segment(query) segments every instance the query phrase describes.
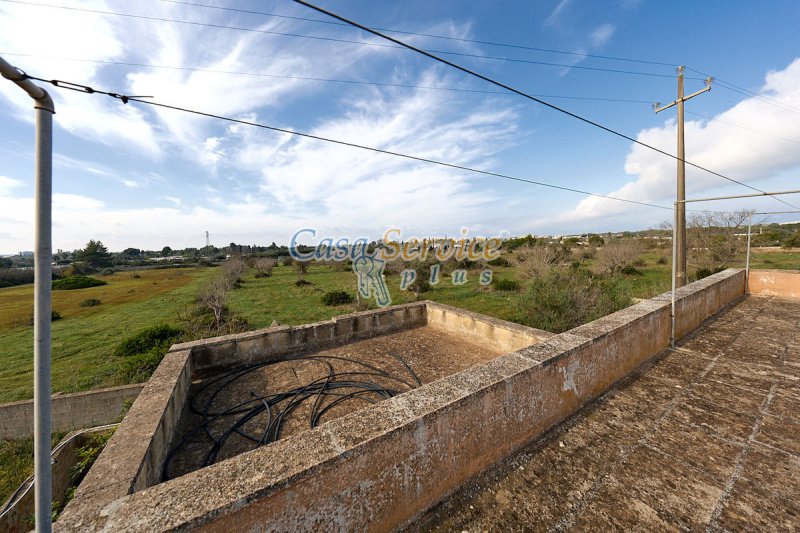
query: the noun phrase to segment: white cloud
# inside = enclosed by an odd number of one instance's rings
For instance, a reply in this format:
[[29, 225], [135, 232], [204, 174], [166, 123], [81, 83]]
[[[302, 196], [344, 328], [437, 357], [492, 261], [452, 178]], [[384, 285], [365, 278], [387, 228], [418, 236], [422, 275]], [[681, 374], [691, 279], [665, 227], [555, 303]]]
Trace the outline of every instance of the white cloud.
[[[82, 84], [100, 86], [100, 65], [88, 62], [77, 62], [13, 55], [17, 53], [37, 56], [90, 58], [106, 61], [119, 60], [123, 54], [124, 42], [132, 36], [113, 20], [98, 14], [22, 5], [0, 5], [0, 49], [8, 53], [7, 59], [24, 67], [29, 74], [50, 79], [58, 79]], [[154, 137], [154, 132], [140, 111], [110, 98], [59, 90], [48, 86], [45, 87], [54, 99], [56, 108], [55, 123], [74, 135], [106, 145], [119, 144], [154, 156], [161, 154]], [[14, 84], [1, 83], [0, 94], [11, 102], [19, 119], [28, 122], [33, 120], [30, 98]], [[102, 0], [78, 3], [81, 8], [109, 10], [109, 6]]]
[[551, 26], [556, 25], [559, 21], [560, 16], [563, 10], [570, 4], [572, 0], [559, 0], [559, 1], [549, 16], [545, 19], [544, 24], [546, 26]]
[[22, 186], [22, 182], [5, 176], [0, 175], [0, 196], [4, 196], [10, 194], [11, 189]]
[[[777, 177], [792, 169], [800, 170], [800, 152], [789, 142], [717, 121], [695, 120], [685, 123], [686, 153], [687, 160], [754, 186], [760, 181]], [[639, 201], [671, 205], [675, 197], [675, 160], [639, 145], [633, 145], [626, 159], [624, 172], [636, 178], [609, 194]], [[715, 117], [725, 122], [736, 124], [790, 139], [800, 139], [800, 121], [797, 113], [775, 105], [761, 98], [753, 97], [744, 100]], [[783, 70], [769, 73], [759, 95], [785, 106], [800, 109], [800, 58]], [[607, 217], [630, 211], [631, 205], [595, 197], [590, 197], [581, 201], [576, 208], [560, 217], [559, 221], [585, 221]], [[700, 192], [725, 186], [729, 194], [744, 194], [752, 192], [740, 186], [732, 186], [725, 180], [687, 165], [686, 175], [687, 197], [697, 196]], [[676, 124], [673, 118], [660, 127], [642, 130], [636, 139], [671, 153], [675, 153]]]
[[615, 28], [612, 24], [606, 23], [599, 26], [592, 31], [590, 38], [591, 43], [594, 48], [603, 48], [610, 40], [615, 32]]

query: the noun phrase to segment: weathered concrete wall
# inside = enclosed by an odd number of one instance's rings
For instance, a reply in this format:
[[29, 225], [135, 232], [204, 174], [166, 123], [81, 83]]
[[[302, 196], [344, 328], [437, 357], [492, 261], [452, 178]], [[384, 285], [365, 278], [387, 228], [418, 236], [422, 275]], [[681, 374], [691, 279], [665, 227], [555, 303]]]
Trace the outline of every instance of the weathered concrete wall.
[[[116, 426], [114, 424], [91, 429], [72, 432], [64, 437], [60, 443], [53, 449], [52, 454], [51, 488], [54, 501], [63, 502], [66, 497], [66, 492], [72, 482], [70, 474], [72, 469], [81, 459], [77, 454], [78, 449], [88, 443], [93, 435], [106, 432], [111, 430]], [[15, 496], [13, 501], [8, 502], [9, 506], [0, 512], [0, 531], [8, 533], [21, 533], [30, 531], [29, 518], [35, 514], [35, 494], [32, 475], [23, 485], [20, 491]]]
[[[675, 333], [676, 339], [681, 338], [701, 324], [705, 320], [736, 300], [744, 296], [745, 292], [746, 275], [744, 269], [728, 269], [687, 285], [676, 290], [676, 305], [675, 314], [676, 318]], [[666, 302], [671, 302], [671, 293], [667, 292], [652, 299], [655, 301]]]
[[511, 352], [552, 337], [553, 333], [548, 332], [497, 319], [466, 310], [426, 300], [427, 318], [427, 324], [479, 342], [488, 342], [504, 351]]
[[194, 372], [198, 375], [221, 368], [265, 361], [277, 355], [289, 355], [324, 349], [358, 340], [419, 326], [426, 325], [426, 302], [416, 302], [377, 310], [341, 315], [330, 320], [298, 326], [281, 326], [176, 345], [172, 350], [191, 350]]
[[185, 404], [191, 382], [191, 359], [189, 350], [170, 351], [145, 386], [120, 425], [77, 490], [75, 499], [65, 509], [66, 517], [74, 504], [89, 502], [96, 512], [105, 505], [136, 490], [140, 490], [157, 482], [161, 474], [160, 469], [168, 450], [168, 443]]
[[[95, 530], [134, 531], [164, 529], [311, 531], [386, 531], [398, 527], [436, 503], [461, 484], [575, 412], [669, 344], [671, 319], [669, 298], [647, 300], [596, 321], [423, 386], [363, 410], [342, 417], [310, 430], [112, 501], [106, 499], [76, 498], [56, 526], [64, 531]], [[678, 321], [680, 336], [744, 294], [744, 272], [729, 270], [681, 289], [677, 308], [686, 314]]]
[[[125, 386], [101, 389], [71, 394], [57, 395], [52, 397], [52, 431], [68, 431], [112, 423], [116, 421], [122, 412], [126, 401], [134, 400], [142, 389], [142, 383]], [[21, 439], [33, 437], [33, 400], [0, 404], [0, 439]]]
[[800, 271], [772, 270], [750, 270], [748, 282], [748, 293], [755, 295], [775, 296], [786, 298], [800, 298]]

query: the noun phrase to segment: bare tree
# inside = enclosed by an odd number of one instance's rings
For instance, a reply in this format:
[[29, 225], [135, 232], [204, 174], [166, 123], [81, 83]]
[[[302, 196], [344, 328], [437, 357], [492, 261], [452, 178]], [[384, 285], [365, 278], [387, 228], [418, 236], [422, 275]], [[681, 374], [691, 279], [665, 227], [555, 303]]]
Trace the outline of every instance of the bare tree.
[[245, 264], [243, 260], [240, 256], [232, 256], [222, 264], [222, 269], [223, 275], [229, 282], [232, 288], [237, 287], [241, 281], [240, 277], [244, 274], [245, 268]]
[[536, 245], [526, 244], [518, 249], [515, 254], [516, 262], [519, 267], [520, 275], [526, 279], [530, 279], [542, 276], [557, 264], [561, 255], [559, 251], [551, 246], [547, 245]]
[[221, 275], [216, 275], [209, 280], [198, 295], [197, 303], [202, 309], [210, 311], [214, 317], [213, 330], [219, 330], [223, 324], [223, 320], [227, 302], [228, 294], [233, 287], [233, 284], [230, 277], [223, 272]]
[[613, 275], [622, 272], [627, 266], [631, 266], [641, 253], [643, 248], [641, 242], [635, 239], [619, 239], [607, 243], [602, 247], [597, 250], [595, 266], [595, 270], [604, 274]]
[[273, 268], [277, 265], [277, 261], [273, 259], [265, 258], [258, 258], [253, 261], [253, 267], [257, 270], [256, 278], [271, 277]]
[[746, 240], [737, 234], [751, 215], [751, 211], [740, 210], [735, 212], [722, 213], [718, 212], [693, 214], [689, 219], [687, 225], [687, 234], [689, 246], [689, 255], [690, 263], [697, 268], [712, 271], [724, 268], [736, 261], [744, 251]]

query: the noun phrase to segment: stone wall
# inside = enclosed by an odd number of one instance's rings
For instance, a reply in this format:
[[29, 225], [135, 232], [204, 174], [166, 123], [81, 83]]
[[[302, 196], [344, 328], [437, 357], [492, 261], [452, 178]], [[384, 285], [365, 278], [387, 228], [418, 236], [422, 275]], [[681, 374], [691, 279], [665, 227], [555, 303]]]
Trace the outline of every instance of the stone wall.
[[[100, 389], [78, 393], [52, 396], [52, 432], [58, 432], [86, 428], [116, 422], [123, 410], [126, 401], [133, 401], [142, 389], [142, 384]], [[31, 438], [33, 434], [33, 400], [22, 401], [0, 404], [0, 439], [18, 439]]]

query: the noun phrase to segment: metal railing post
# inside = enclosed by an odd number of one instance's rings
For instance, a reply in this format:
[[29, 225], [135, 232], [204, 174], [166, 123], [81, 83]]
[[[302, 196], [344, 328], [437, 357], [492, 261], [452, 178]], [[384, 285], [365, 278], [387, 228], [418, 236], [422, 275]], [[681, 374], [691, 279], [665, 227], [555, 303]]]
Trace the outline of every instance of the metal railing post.
[[678, 203], [677, 200], [674, 205], [673, 237], [672, 242], [673, 246], [672, 261], [671, 290], [671, 334], [670, 341], [671, 347], [675, 348], [675, 344], [676, 302], [676, 277], [677, 245], [678, 247], [677, 238]]
[[52, 220], [52, 116], [55, 112], [53, 102], [47, 92], [34, 84], [20, 71], [0, 58], [0, 74], [18, 85], [34, 99], [36, 135], [35, 140], [35, 246], [34, 269], [35, 275], [34, 294], [34, 446], [35, 528], [37, 532], [49, 533], [52, 529], [51, 440], [51, 340]]
[[745, 290], [746, 294], [749, 286], [749, 275], [750, 265], [751, 243], [751, 236], [752, 218], [752, 214], [750, 214], [748, 224], [747, 242], [746, 265], [746, 283]]

